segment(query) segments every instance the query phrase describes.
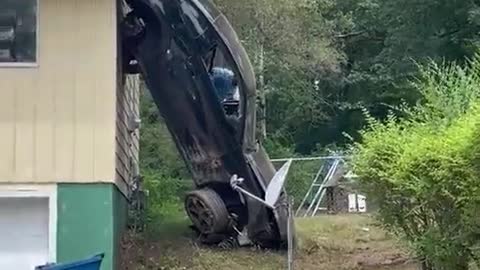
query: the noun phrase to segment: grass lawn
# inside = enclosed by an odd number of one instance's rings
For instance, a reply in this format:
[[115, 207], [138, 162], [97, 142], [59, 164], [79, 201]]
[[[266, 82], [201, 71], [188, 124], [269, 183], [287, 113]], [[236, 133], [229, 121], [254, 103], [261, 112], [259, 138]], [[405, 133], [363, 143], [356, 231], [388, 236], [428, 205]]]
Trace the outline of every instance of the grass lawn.
[[[339, 216], [322, 216], [317, 218], [301, 219], [296, 220], [297, 233], [299, 241], [295, 261], [295, 269], [308, 270], [338, 270], [369, 269], [412, 270], [417, 269], [416, 264], [410, 261], [408, 255], [397, 242], [380, 229], [374, 226], [369, 216], [347, 215]], [[154, 237], [139, 237], [131, 236], [127, 238], [123, 245], [122, 257], [123, 261], [122, 270], [165, 269], [179, 270], [184, 269], [204, 270], [211, 269], [219, 269], [238, 270], [242, 269], [271, 270], [286, 269], [286, 254], [282, 252], [266, 251], [250, 248], [225, 251], [201, 246], [195, 243], [193, 236], [188, 228], [188, 219], [175, 219], [171, 224], [159, 224]]]

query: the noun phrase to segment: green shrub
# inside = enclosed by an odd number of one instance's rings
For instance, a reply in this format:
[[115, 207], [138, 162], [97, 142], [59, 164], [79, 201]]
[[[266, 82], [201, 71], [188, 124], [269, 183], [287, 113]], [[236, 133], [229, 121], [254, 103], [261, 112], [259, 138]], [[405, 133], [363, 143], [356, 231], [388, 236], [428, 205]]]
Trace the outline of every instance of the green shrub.
[[478, 99], [480, 82], [479, 75], [480, 63], [478, 56], [466, 68], [455, 65], [441, 67], [434, 65], [423, 69], [423, 77], [415, 84], [423, 95], [423, 102], [415, 108], [406, 111], [408, 119], [398, 119], [392, 116], [384, 123], [380, 123], [369, 117], [369, 126], [361, 132], [362, 142], [355, 145], [353, 163], [362, 185], [370, 199], [379, 207], [378, 217], [389, 230], [403, 237], [409, 242], [412, 249], [422, 260], [424, 269], [450, 270], [455, 269], [468, 269], [470, 263], [476, 260], [475, 249], [480, 239], [480, 158], [480, 112]]
[[141, 103], [141, 112], [142, 122], [140, 144], [141, 151], [140, 156], [141, 173], [144, 181], [144, 187], [148, 194], [146, 198], [146, 228], [151, 235], [164, 235], [162, 231], [167, 230], [171, 227], [177, 227], [180, 222], [185, 223], [185, 216], [182, 199], [186, 191], [191, 190], [192, 182], [183, 161], [179, 155], [171, 136], [148, 92], [142, 90]]
[[185, 215], [183, 211], [183, 203], [182, 199], [186, 191], [191, 189], [191, 182], [181, 179], [172, 177], [168, 175], [163, 175], [155, 170], [149, 170], [147, 169], [143, 171], [144, 184], [145, 188], [148, 192], [146, 206], [146, 223], [147, 229], [150, 233], [159, 235], [160, 231], [172, 224], [176, 224], [180, 221], [184, 219]]

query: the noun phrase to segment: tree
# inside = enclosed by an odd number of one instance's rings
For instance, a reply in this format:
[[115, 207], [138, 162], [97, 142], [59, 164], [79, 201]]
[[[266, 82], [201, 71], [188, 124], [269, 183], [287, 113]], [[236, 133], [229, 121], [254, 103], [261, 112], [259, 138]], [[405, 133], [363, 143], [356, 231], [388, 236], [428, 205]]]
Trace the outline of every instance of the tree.
[[[260, 95], [265, 92], [268, 105], [265, 112], [261, 99], [259, 103], [261, 109], [259, 113], [260, 119], [265, 114], [268, 120], [267, 130], [270, 137], [280, 140], [286, 144], [294, 145], [298, 141], [310, 142], [301, 150], [309, 151], [317, 142], [309, 131], [317, 129], [329, 121], [334, 113], [332, 102], [339, 98], [336, 94], [337, 85], [341, 80], [340, 67], [344, 60], [344, 56], [333, 44], [331, 23], [324, 19], [320, 11], [319, 1], [307, 0], [296, 1], [284, 0], [250, 0], [244, 1], [216, 0], [238, 32], [252, 59], [258, 76]], [[333, 1], [325, 1], [332, 6]]]
[[337, 39], [341, 42], [348, 58], [348, 64], [345, 70], [347, 84], [344, 90], [349, 103], [358, 103], [363, 105], [379, 116], [385, 115], [390, 106], [397, 105], [404, 101], [410, 103], [416, 102], [420, 96], [408, 82], [418, 74], [416, 62], [423, 63], [432, 59], [438, 62], [443, 61], [456, 61], [463, 62], [466, 57], [470, 57], [475, 51], [479, 30], [479, 6], [472, 0], [461, 1], [435, 0], [394, 1], [390, 0], [368, 0], [358, 1], [349, 0], [345, 1], [337, 1], [336, 12], [348, 17], [350, 22], [347, 28], [341, 29], [342, 33], [337, 35]]

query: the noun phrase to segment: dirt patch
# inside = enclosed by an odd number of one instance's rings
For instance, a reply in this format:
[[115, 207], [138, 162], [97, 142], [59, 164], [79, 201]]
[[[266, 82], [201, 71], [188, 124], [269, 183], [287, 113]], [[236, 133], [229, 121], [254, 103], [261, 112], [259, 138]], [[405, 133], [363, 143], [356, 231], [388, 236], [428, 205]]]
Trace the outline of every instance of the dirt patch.
[[392, 266], [399, 265], [403, 265], [409, 263], [409, 259], [406, 255], [401, 253], [381, 252], [380, 253], [362, 252], [353, 256], [353, 258], [357, 263], [358, 265], [366, 267]]
[[[312, 219], [297, 219], [297, 224], [299, 243], [295, 259], [295, 269], [310, 270], [412, 270], [418, 269], [415, 263], [411, 262], [407, 253], [402, 249], [400, 244], [387, 234], [373, 225], [369, 217], [347, 215], [343, 216], [328, 216]], [[196, 244], [195, 240], [185, 224], [184, 227], [179, 227], [165, 235], [162, 239], [143, 238], [137, 235], [129, 235], [124, 241], [122, 247], [122, 265], [121, 270], [158, 270], [162, 269], [181, 270], [187, 269], [200, 270], [217, 269], [240, 270], [246, 269], [269, 270], [286, 269], [286, 252], [277, 252], [252, 248], [245, 248], [228, 251], [210, 248]]]
[[144, 236], [130, 233], [125, 236], [122, 242], [121, 249], [121, 270], [132, 270], [153, 269], [157, 270], [176, 269], [192, 269], [193, 265], [193, 260], [198, 254], [199, 249], [194, 242], [193, 234], [191, 235], [178, 235], [178, 239], [169, 239], [152, 241], [148, 240]]

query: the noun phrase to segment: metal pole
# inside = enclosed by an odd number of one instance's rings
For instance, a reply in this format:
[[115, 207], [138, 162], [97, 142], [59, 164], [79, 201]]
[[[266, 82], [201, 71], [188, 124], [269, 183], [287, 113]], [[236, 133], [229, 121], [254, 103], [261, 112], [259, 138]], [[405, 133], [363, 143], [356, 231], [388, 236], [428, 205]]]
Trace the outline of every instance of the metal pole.
[[[310, 211], [311, 211], [313, 206], [315, 205], [317, 200], [318, 200], [321, 195], [323, 188], [324, 182], [325, 184], [328, 178], [329, 178], [332, 173], [333, 168], [335, 164], [338, 161], [335, 161], [331, 168], [330, 168], [321, 185], [320, 185], [318, 190], [314, 197], [314, 198], [306, 212], [305, 211], [304, 217], [306, 217]], [[313, 210], [315, 210], [314, 208]]]
[[272, 209], [273, 209], [272, 206], [268, 205], [265, 201], [251, 193], [242, 188], [238, 186], [233, 186], [233, 189], [240, 192], [249, 197], [255, 200]]
[[295, 217], [296, 216], [300, 213], [299, 212], [305, 203], [308, 197], [313, 190], [313, 188], [318, 180], [322, 172], [325, 165], [324, 163], [323, 163], [317, 173], [312, 183], [303, 199], [301, 203], [297, 209], [295, 213]]
[[[334, 175], [340, 162], [339, 160], [335, 160], [334, 164], [333, 164], [331, 172], [329, 176], [325, 180], [323, 184], [322, 185], [322, 189], [324, 189], [324, 187], [323, 187]], [[312, 217], [315, 216], [319, 208], [321, 201], [322, 201], [324, 192], [323, 193], [319, 198], [317, 202], [315, 209], [314, 207], [314, 212], [312, 213]]]
[[308, 208], [306, 212], [305, 212], [303, 217], [306, 217], [308, 214], [312, 209], [312, 208], [315, 204], [315, 202], [319, 196], [322, 190], [322, 186], [319, 186], [319, 188], [317, 192], [316, 192], [314, 197]]
[[298, 161], [311, 161], [318, 160], [337, 159], [348, 159], [348, 157], [344, 156], [325, 156], [321, 157], [313, 157], [295, 158], [289, 158], [273, 159], [270, 161], [275, 162], [284, 162], [289, 160]]
[[294, 247], [295, 245], [294, 241], [295, 241], [293, 234], [294, 236], [294, 222], [293, 209], [294, 200], [292, 196], [289, 201], [288, 210], [288, 222], [287, 226], [288, 244], [288, 270], [293, 270], [294, 268]]

